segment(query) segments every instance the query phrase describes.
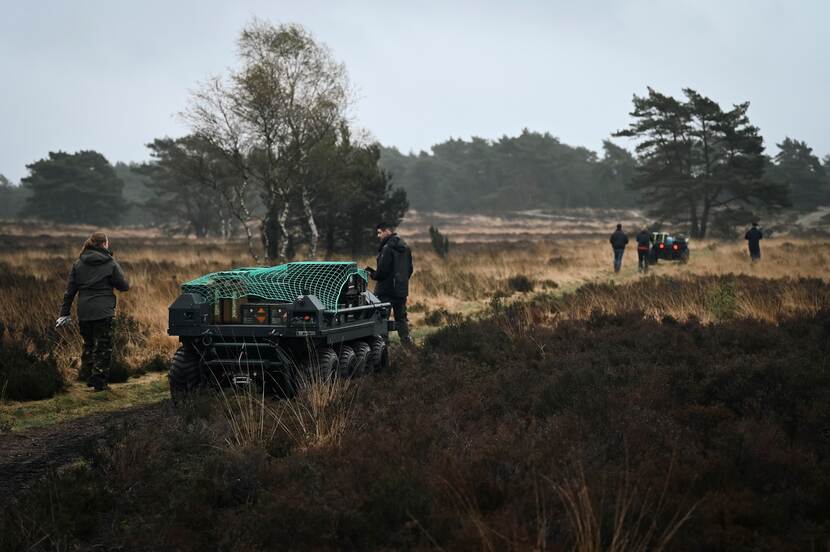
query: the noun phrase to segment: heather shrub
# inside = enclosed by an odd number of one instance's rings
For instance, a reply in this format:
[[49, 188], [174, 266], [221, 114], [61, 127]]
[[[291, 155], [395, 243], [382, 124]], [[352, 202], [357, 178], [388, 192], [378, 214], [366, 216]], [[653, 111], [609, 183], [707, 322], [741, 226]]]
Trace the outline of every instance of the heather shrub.
[[523, 274], [518, 274], [507, 279], [506, 284], [507, 288], [513, 291], [523, 293], [532, 292], [534, 288], [534, 283], [530, 278]]
[[0, 349], [0, 398], [16, 401], [39, 400], [51, 397], [64, 388], [66, 383], [60, 370], [51, 356], [40, 358], [30, 353], [16, 343], [12, 342], [7, 346]]

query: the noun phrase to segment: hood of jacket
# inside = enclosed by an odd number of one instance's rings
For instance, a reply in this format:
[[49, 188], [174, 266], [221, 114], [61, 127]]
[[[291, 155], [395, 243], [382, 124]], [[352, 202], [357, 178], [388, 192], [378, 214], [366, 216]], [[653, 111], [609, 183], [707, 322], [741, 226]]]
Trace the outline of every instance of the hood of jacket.
[[406, 245], [404, 241], [396, 234], [392, 234], [381, 242], [379, 248], [379, 252], [387, 245], [399, 253], [403, 253], [406, 249]]
[[110, 251], [102, 248], [93, 247], [85, 250], [80, 256], [80, 260], [85, 264], [92, 266], [96, 266], [104, 264], [112, 260], [112, 255]]

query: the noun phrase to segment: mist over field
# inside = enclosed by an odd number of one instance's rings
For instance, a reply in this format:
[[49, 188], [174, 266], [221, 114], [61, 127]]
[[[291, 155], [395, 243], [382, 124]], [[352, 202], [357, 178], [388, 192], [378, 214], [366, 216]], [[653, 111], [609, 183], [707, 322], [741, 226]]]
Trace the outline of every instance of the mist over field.
[[0, 551], [39, 550], [735, 550], [830, 550], [830, 141], [828, 6], [821, 2], [736, 2], [438, 3], [147, 2], [133, 5], [52, 1], [0, 6], [0, 71], [6, 82], [0, 113]]

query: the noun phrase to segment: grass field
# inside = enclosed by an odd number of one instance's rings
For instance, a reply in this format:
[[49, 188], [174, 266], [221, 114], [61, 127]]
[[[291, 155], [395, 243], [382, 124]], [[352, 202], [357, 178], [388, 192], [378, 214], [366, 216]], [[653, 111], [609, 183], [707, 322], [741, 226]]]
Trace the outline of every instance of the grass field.
[[[413, 246], [416, 269], [409, 303], [420, 346], [413, 352], [393, 347], [393, 371], [329, 386], [311, 385], [292, 401], [271, 401], [233, 392], [200, 398], [164, 423], [116, 435], [74, 467], [54, 475], [0, 515], [0, 549], [117, 549], [244, 550], [289, 549], [606, 550], [823, 550], [830, 546], [830, 305], [830, 242], [779, 237], [765, 242], [763, 262], [752, 265], [741, 242], [693, 242], [689, 265], [660, 264], [645, 277], [637, 272], [634, 251], [627, 252], [623, 272], [615, 276], [601, 220], [543, 225], [538, 217], [505, 221], [477, 217], [447, 231], [454, 245], [446, 261], [430, 251], [421, 226], [400, 229]], [[250, 264], [239, 244], [166, 238], [136, 231], [114, 231], [111, 244], [134, 287], [119, 302], [118, 361], [127, 380], [102, 399], [75, 383], [50, 399], [0, 404], [0, 425], [17, 432], [98, 411], [159, 400], [166, 395], [162, 370], [176, 343], [165, 335], [167, 308], [182, 281], [209, 271]], [[74, 381], [80, 341], [74, 330], [59, 334], [53, 330], [66, 272], [88, 228], [49, 229], [8, 224], [0, 228], [0, 312], [10, 330], [4, 345], [59, 370], [66, 382]]]
[[[414, 335], [419, 341], [445, 323], [484, 312], [494, 299], [507, 303], [533, 295], [558, 296], [572, 292], [584, 284], [620, 283], [643, 277], [636, 270], [636, 251], [627, 252], [622, 273], [614, 275], [601, 215], [623, 221], [629, 229], [641, 222], [633, 212], [575, 213], [552, 220], [546, 216], [508, 217], [413, 215], [410, 225], [403, 224], [399, 232], [412, 244], [416, 267], [408, 306]], [[131, 281], [132, 291], [120, 296], [114, 374], [116, 380], [165, 369], [177, 341], [166, 336], [167, 306], [176, 297], [180, 283], [206, 272], [251, 264], [242, 242], [167, 238], [146, 230], [119, 229], [111, 231], [112, 247]], [[7, 326], [7, 342], [55, 365], [67, 384], [76, 381], [81, 344], [76, 325], [58, 332], [53, 328], [69, 268], [85, 236], [93, 229], [84, 227], [53, 228], [31, 224], [0, 223], [0, 320]], [[718, 318], [717, 297], [731, 302], [738, 315], [774, 321], [781, 311], [814, 313], [820, 305], [800, 288], [782, 284], [773, 299], [762, 293], [740, 292], [733, 298], [730, 290], [706, 290], [687, 285], [634, 297], [622, 297], [608, 289], [598, 290], [568, 315], [585, 317], [595, 310], [611, 312], [639, 307], [653, 316], [669, 315], [682, 320], [691, 315], [708, 322]], [[697, 275], [741, 274], [764, 278], [826, 278], [830, 264], [830, 242], [782, 238], [765, 242], [763, 263], [751, 265], [743, 243], [695, 242], [689, 265], [661, 264], [651, 270], [650, 277], [688, 278]], [[441, 259], [431, 250], [424, 224], [440, 222], [454, 243], [448, 259]], [[7, 419], [19, 418], [20, 406], [7, 400], [0, 412]], [[49, 412], [58, 407], [47, 401], [33, 419], [50, 420]], [[370, 254], [358, 260], [361, 266], [375, 262]], [[17, 420], [14, 426], [20, 428], [37, 422]], [[7, 399], [15, 399], [12, 388], [2, 394]], [[38, 390], [34, 396], [50, 396], [49, 390]], [[70, 417], [72, 409], [62, 410]]]

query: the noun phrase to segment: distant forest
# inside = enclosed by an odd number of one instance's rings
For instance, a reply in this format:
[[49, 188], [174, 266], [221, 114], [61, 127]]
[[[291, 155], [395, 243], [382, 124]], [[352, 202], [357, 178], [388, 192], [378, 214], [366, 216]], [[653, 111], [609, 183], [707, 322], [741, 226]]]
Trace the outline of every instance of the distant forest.
[[[638, 168], [638, 162], [631, 152], [609, 141], [604, 141], [602, 156], [588, 149], [564, 144], [550, 134], [526, 131], [515, 137], [504, 137], [493, 141], [475, 137], [469, 140], [451, 139], [432, 147], [430, 152], [403, 154], [394, 147], [380, 147], [380, 167], [387, 172], [395, 189], [404, 190], [412, 208], [424, 211], [469, 212], [502, 212], [533, 209], [550, 209], [584, 207], [642, 207], [641, 192], [630, 189]], [[794, 208], [810, 209], [820, 205], [830, 205], [830, 154], [820, 159], [805, 142], [787, 138], [778, 145], [780, 151], [775, 157], [766, 157], [765, 179], [789, 185]], [[170, 222], [170, 209], [157, 201], [161, 192], [147, 173], [144, 164], [116, 162], [112, 167], [116, 176], [123, 184], [122, 192], [125, 203], [118, 222], [122, 225], [162, 226]], [[27, 186], [15, 185], [0, 174], [0, 218], [15, 218], [26, 214], [24, 208], [31, 193]]]
[[452, 139], [432, 147], [430, 153], [423, 152], [404, 155], [394, 148], [382, 148], [380, 165], [391, 173], [394, 185], [405, 190], [411, 207], [424, 211], [475, 212], [495, 212], [545, 208], [602, 207], [628, 207], [637, 205], [637, 199], [625, 186], [634, 176], [637, 162], [629, 151], [609, 141], [603, 142], [603, 156], [587, 148], [570, 146], [561, 142], [549, 133], [532, 132], [526, 129], [517, 137], [504, 136], [494, 141], [478, 137], [468, 140]]
[[[584, 147], [566, 145], [549, 133], [534, 132], [526, 129], [516, 137], [504, 136], [495, 141], [473, 136], [470, 140], [450, 139], [432, 147], [430, 152], [403, 154], [393, 146], [381, 149], [381, 166], [391, 173], [393, 185], [405, 190], [412, 208], [425, 211], [469, 212], [498, 212], [535, 209], [551, 209], [585, 207], [641, 207], [648, 202], [641, 191], [630, 188], [641, 165], [630, 151], [606, 139], [601, 155]], [[779, 146], [780, 152], [774, 157], [765, 157], [764, 179], [788, 185], [794, 207], [804, 209], [830, 204], [830, 154], [822, 162], [805, 142], [786, 138]]]

